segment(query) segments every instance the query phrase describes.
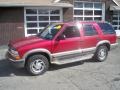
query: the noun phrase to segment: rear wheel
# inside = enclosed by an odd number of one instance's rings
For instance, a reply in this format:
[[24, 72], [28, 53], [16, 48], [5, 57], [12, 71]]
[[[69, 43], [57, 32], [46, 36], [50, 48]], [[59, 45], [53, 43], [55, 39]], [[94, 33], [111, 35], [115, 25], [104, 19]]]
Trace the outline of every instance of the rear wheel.
[[34, 55], [30, 57], [27, 61], [26, 68], [29, 73], [33, 75], [40, 75], [46, 72], [49, 66], [49, 63], [47, 58], [43, 55]]
[[102, 62], [106, 60], [108, 55], [108, 48], [106, 46], [102, 45], [103, 46], [99, 46], [94, 56], [94, 59], [100, 62]]

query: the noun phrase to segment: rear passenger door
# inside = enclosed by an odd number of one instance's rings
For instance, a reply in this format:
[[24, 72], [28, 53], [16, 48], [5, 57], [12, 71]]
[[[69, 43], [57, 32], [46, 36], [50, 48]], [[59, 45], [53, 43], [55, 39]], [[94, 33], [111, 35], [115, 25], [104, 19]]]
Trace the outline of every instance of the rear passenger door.
[[92, 51], [90, 50], [95, 50], [96, 45], [100, 40], [100, 38], [96, 27], [94, 26], [96, 25], [90, 24], [83, 24], [83, 33], [84, 43], [83, 41], [84, 47], [84, 51], [90, 51], [88, 50]]

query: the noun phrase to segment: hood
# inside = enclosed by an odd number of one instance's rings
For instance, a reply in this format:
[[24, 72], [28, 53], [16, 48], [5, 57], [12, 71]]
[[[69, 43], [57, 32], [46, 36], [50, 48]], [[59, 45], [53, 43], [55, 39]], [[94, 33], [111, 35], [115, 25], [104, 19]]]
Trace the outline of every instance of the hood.
[[36, 36], [29, 36], [31, 37], [27, 37], [20, 39], [12, 41], [10, 41], [10, 45], [17, 49], [17, 48], [22, 47], [26, 45], [27, 45], [39, 42], [44, 41], [46, 40], [40, 38]]

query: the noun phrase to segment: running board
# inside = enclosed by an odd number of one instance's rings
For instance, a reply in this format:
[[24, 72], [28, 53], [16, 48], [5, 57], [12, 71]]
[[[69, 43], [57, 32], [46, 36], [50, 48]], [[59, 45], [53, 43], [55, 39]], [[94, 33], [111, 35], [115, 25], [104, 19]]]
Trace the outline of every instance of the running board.
[[88, 54], [90, 55], [85, 55], [81, 56], [68, 59], [60, 59], [56, 57], [57, 58], [54, 57], [52, 62], [50, 63], [54, 64], [58, 64], [58, 65], [70, 63], [76, 62], [88, 59], [91, 59], [92, 58], [94, 54]]

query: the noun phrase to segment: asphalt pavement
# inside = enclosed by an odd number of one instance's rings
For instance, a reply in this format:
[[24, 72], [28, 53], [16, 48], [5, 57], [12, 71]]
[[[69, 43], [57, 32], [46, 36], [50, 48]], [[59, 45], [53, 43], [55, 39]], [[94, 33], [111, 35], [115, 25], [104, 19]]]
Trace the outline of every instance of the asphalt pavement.
[[40, 76], [31, 76], [27, 73], [25, 69], [18, 69], [9, 64], [7, 60], [6, 60], [4, 56], [7, 49], [7, 47], [6, 46], [0, 47], [0, 90], [120, 90], [120, 43], [118, 47], [118, 48], [110, 52], [109, 53], [107, 60], [104, 62], [95, 62], [92, 60], [86, 60], [74, 63], [62, 65], [52, 65], [50, 69], [44, 74]]

